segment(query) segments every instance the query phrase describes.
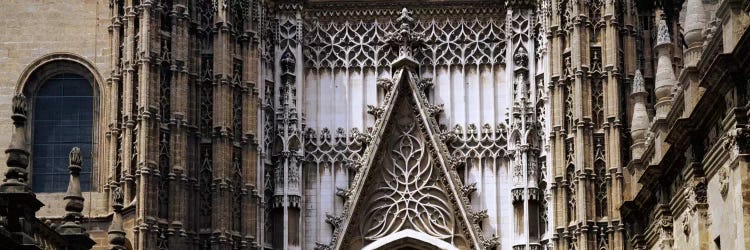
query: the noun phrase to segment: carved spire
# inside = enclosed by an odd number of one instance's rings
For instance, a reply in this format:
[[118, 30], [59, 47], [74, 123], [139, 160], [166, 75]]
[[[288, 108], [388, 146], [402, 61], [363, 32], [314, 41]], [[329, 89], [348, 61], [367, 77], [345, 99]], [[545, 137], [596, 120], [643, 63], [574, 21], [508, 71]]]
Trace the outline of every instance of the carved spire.
[[15, 129], [13, 133], [10, 145], [6, 151], [7, 157], [7, 165], [8, 169], [5, 175], [6, 179], [0, 187], [0, 192], [17, 193], [30, 193], [31, 190], [27, 183], [28, 174], [26, 169], [29, 161], [29, 152], [26, 148], [26, 143], [25, 128], [27, 120], [27, 104], [25, 96], [21, 93], [13, 97], [12, 102], [13, 115], [11, 116]]
[[695, 43], [702, 43], [702, 31], [705, 26], [705, 20], [706, 20], [704, 7], [703, 4], [703, 0], [687, 0], [687, 5], [685, 23], [685, 28], [686, 32], [685, 37], [685, 41], [689, 46]]
[[706, 18], [702, 0], [687, 0], [687, 5], [685, 23], [685, 42], [689, 48], [685, 52], [685, 67], [695, 66], [700, 58], [702, 51], [702, 43], [703, 36], [702, 31], [705, 26]]
[[645, 86], [645, 81], [639, 68], [638, 70], [636, 70], [633, 82], [633, 86], [632, 91], [633, 94], [640, 93], [646, 93]]
[[645, 90], [644, 83], [644, 79], [640, 70], [636, 70], [633, 82], [633, 90], [631, 97], [633, 100], [633, 112], [631, 124], [631, 135], [633, 140], [633, 144], [631, 148], [631, 151], [633, 159], [640, 159], [645, 149], [646, 134], [650, 123], [646, 107], [646, 98], [648, 94]]
[[81, 224], [83, 217], [84, 198], [83, 198], [80, 185], [80, 176], [82, 160], [79, 147], [74, 147], [69, 154], [69, 163], [70, 179], [67, 192], [64, 198], [66, 215], [64, 217], [64, 223], [55, 230], [71, 243], [70, 249], [90, 249], [94, 242], [89, 237], [89, 235]]
[[658, 56], [656, 79], [655, 80], [655, 95], [657, 102], [655, 106], [657, 118], [665, 118], [671, 107], [671, 97], [673, 86], [676, 81], [674, 72], [672, 66], [672, 62], [670, 50], [672, 45], [668, 30], [666, 21], [662, 19], [659, 23], [658, 28], [658, 35], [656, 48]]
[[84, 198], [83, 198], [80, 186], [80, 174], [82, 161], [79, 147], [74, 147], [69, 154], [69, 165], [70, 179], [66, 195], [63, 199], [66, 201], [65, 206], [66, 215], [65, 216], [65, 222], [60, 228], [67, 228], [85, 231], [80, 224], [82, 217], [83, 204]]
[[413, 12], [405, 8], [400, 11], [400, 15], [396, 20], [396, 30], [386, 35], [386, 42], [397, 48], [399, 56], [392, 63], [392, 68], [398, 68], [401, 66], [417, 66], [418, 62], [413, 57], [413, 48], [422, 46], [424, 42], [424, 35], [415, 31], [414, 28], [415, 24], [415, 20], [412, 16]]
[[125, 236], [125, 232], [123, 228], [122, 220], [123, 196], [122, 190], [120, 186], [116, 186], [112, 193], [112, 198], [113, 218], [110, 226], [108, 230], [109, 250], [126, 250], [125, 243], [126, 238]]
[[657, 39], [656, 47], [667, 44], [671, 44], [671, 38], [667, 24], [665, 19], [661, 19], [658, 24]]

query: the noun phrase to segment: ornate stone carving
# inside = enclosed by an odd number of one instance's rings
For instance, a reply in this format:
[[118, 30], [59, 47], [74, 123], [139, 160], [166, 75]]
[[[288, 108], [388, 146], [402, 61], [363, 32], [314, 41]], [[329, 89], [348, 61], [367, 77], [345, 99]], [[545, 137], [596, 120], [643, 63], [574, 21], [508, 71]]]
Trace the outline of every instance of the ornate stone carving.
[[340, 227], [343, 221], [343, 216], [334, 216], [330, 214], [326, 214], [326, 219], [325, 221], [335, 229]]
[[336, 191], [336, 195], [346, 200], [347, 199], [350, 197], [351, 193], [351, 189], [338, 188], [337, 186]]
[[499, 237], [494, 234], [488, 239], [485, 239], [485, 240], [481, 242], [482, 246], [486, 249], [493, 249], [500, 245]]
[[464, 185], [461, 187], [461, 191], [463, 195], [463, 196], [468, 197], [474, 192], [477, 190], [476, 184], [478, 184], [476, 182], [466, 185]]
[[367, 113], [374, 116], [377, 120], [378, 119], [382, 116], [385, 111], [384, 108], [380, 107], [377, 107], [373, 105], [367, 105]]
[[415, 122], [407, 117], [398, 118], [397, 126], [395, 127], [398, 138], [389, 148], [388, 161], [392, 166], [383, 168], [382, 177], [388, 185], [377, 188], [368, 203], [375, 205], [365, 213], [365, 218], [372, 218], [361, 226], [367, 239], [375, 240], [397, 231], [405, 224], [409, 224], [414, 229], [442, 239], [448, 238], [452, 236], [453, 219], [447, 195], [435, 182], [434, 160], [428, 153], [423, 141], [419, 136]]
[[717, 175], [719, 179], [719, 190], [722, 197], [722, 198], [726, 199], [729, 189], [729, 171], [730, 171], [727, 167], [723, 167], [718, 171]]
[[477, 224], [480, 224], [483, 219], [488, 218], [488, 214], [486, 209], [483, 210], [475, 211], [468, 212], [472, 221]]
[[331, 250], [334, 248], [330, 245], [332, 244], [325, 244], [317, 242], [316, 241], [314, 249], [317, 250]]
[[[308, 27], [304, 51], [306, 68], [337, 68], [386, 67], [398, 56], [400, 47], [394, 49], [383, 41], [389, 40], [398, 43], [399, 39], [407, 38], [427, 41], [416, 50], [404, 50], [404, 53], [410, 53], [421, 65], [482, 64], [504, 64], [505, 49], [505, 21], [492, 18], [470, 19], [450, 19], [418, 20], [406, 11], [404, 23], [388, 21], [384, 22], [365, 22], [323, 23], [315, 21]], [[413, 26], [409, 31], [409, 21]], [[402, 34], [403, 27], [407, 32]]]
[[690, 222], [688, 216], [690, 215], [687, 213], [685, 213], [682, 218], [681, 225], [682, 223], [682, 230], [685, 235], [688, 236], [690, 235]]

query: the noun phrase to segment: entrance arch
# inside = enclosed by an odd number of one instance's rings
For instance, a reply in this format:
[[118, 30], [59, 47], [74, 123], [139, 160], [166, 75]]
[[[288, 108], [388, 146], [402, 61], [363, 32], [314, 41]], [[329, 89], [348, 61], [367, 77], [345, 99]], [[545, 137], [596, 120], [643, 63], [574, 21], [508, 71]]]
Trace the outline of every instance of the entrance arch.
[[369, 244], [362, 249], [365, 250], [372, 250], [395, 249], [406, 249], [433, 250], [458, 250], [458, 248], [445, 241], [421, 232], [410, 229], [406, 229], [381, 238]]

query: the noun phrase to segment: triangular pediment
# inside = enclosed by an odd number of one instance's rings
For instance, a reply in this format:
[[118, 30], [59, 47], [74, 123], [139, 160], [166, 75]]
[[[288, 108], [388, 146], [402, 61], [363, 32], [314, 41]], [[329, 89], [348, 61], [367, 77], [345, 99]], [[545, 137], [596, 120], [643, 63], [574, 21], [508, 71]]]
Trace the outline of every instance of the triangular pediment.
[[384, 86], [385, 94], [383, 107], [371, 109], [371, 113], [377, 116], [376, 125], [371, 135], [366, 136], [369, 142], [361, 161], [355, 163], [357, 172], [349, 190], [349, 197], [345, 205], [344, 214], [337, 218], [339, 222], [335, 231], [332, 244], [335, 249], [360, 249], [375, 241], [404, 230], [413, 230], [447, 242], [461, 249], [479, 249], [483, 241], [479, 226], [475, 222], [483, 214], [471, 210], [468, 200], [461, 191], [463, 187], [455, 169], [455, 164], [462, 161], [450, 158], [447, 148], [439, 138], [437, 123], [433, 115], [442, 109], [429, 103], [424, 90], [426, 84], [414, 74], [411, 67], [404, 67], [395, 71], [393, 81], [385, 81]]

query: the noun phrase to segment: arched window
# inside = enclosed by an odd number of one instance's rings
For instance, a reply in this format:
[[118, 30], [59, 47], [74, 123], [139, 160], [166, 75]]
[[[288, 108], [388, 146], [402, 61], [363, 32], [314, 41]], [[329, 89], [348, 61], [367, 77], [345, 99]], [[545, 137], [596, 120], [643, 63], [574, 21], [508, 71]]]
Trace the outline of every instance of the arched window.
[[69, 183], [68, 162], [68, 155], [72, 147], [80, 147], [84, 159], [81, 174], [81, 187], [84, 192], [91, 189], [91, 173], [92, 131], [94, 111], [94, 97], [93, 88], [89, 80], [80, 75], [68, 73], [55, 75], [43, 82], [34, 95], [32, 114], [33, 123], [32, 176], [33, 192], [65, 192]]

